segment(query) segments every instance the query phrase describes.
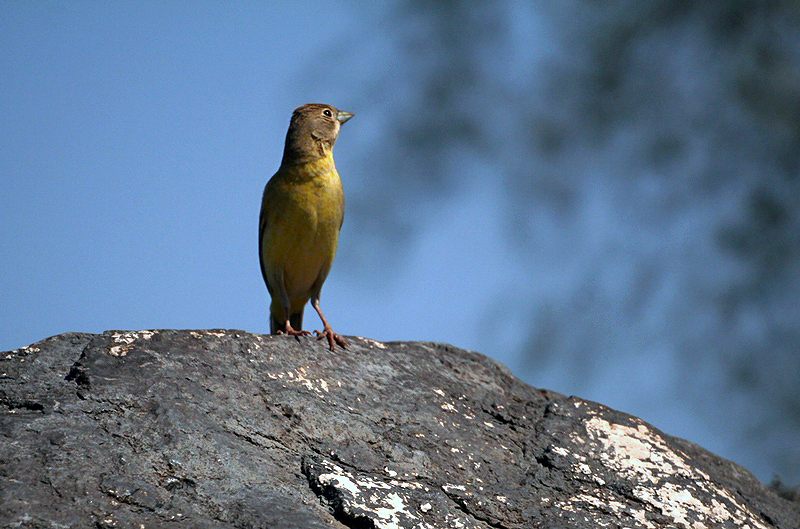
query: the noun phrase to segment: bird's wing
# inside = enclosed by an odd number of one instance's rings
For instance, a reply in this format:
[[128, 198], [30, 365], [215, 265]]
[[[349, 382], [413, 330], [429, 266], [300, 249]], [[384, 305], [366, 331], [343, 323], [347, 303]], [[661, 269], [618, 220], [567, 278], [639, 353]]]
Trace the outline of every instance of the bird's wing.
[[261, 272], [269, 293], [272, 295], [273, 289], [270, 284], [268, 277], [264, 255], [264, 237], [267, 229], [268, 219], [267, 211], [269, 207], [267, 203], [267, 190], [269, 182], [265, 188], [262, 200], [259, 223], [259, 257]]

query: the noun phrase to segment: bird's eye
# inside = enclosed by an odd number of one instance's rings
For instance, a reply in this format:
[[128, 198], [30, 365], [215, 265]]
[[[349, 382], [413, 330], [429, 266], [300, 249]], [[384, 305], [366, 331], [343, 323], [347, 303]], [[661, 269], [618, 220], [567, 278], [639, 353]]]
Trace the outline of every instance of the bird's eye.
[[331, 117], [332, 115], [332, 113], [330, 109], [325, 109], [323, 112], [324, 115], [328, 117]]

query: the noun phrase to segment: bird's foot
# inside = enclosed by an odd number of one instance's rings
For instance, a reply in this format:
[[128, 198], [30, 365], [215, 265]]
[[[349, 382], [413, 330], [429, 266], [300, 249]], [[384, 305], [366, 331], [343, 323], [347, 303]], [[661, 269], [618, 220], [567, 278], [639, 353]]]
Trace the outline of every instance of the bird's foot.
[[290, 336], [297, 336], [295, 337], [304, 336], [310, 336], [311, 332], [303, 330], [297, 331], [293, 330], [289, 330], [281, 333], [286, 334]]
[[309, 336], [312, 334], [308, 331], [300, 330], [299, 331], [295, 330], [290, 326], [287, 325], [287, 329], [278, 331], [278, 334], [284, 334], [288, 336], [294, 336], [299, 342], [301, 336]]
[[335, 345], [337, 344], [346, 349], [348, 344], [337, 334], [327, 325], [322, 331], [315, 331], [318, 340], [325, 338], [327, 338], [328, 343], [330, 351], [335, 351]]

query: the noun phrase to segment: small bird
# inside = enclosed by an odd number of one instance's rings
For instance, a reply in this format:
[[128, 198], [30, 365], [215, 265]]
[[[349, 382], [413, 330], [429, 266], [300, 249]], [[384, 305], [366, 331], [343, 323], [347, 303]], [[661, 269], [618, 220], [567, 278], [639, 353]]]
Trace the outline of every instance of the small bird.
[[280, 167], [266, 185], [263, 193], [259, 225], [259, 250], [261, 271], [271, 297], [270, 314], [270, 333], [297, 336], [310, 335], [302, 329], [303, 310], [309, 299], [322, 321], [323, 331], [315, 331], [319, 339], [326, 338], [331, 351], [335, 351], [335, 344], [346, 347], [346, 342], [332, 330], [319, 308], [321, 288], [329, 272], [336, 253], [338, 238], [344, 215], [344, 197], [340, 179], [334, 164], [332, 150], [341, 126], [352, 117], [352, 113], [341, 111], [330, 105], [312, 103], [301, 106], [294, 110], [286, 137], [284, 152]]

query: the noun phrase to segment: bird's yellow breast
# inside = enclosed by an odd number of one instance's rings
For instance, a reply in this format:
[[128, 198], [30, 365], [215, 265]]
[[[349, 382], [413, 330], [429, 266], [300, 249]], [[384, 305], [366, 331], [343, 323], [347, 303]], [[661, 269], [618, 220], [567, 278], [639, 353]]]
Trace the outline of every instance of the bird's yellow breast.
[[292, 305], [306, 302], [311, 295], [315, 282], [323, 280], [328, 273], [336, 252], [339, 231], [343, 218], [344, 202], [341, 183], [331, 155], [315, 161], [296, 165], [282, 166], [267, 184], [262, 203], [262, 217], [265, 224], [262, 233], [262, 259], [270, 283], [282, 280]]

